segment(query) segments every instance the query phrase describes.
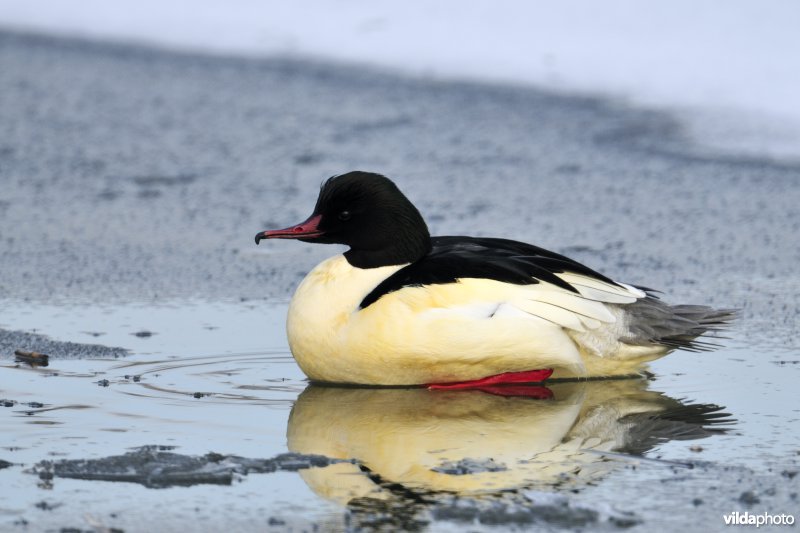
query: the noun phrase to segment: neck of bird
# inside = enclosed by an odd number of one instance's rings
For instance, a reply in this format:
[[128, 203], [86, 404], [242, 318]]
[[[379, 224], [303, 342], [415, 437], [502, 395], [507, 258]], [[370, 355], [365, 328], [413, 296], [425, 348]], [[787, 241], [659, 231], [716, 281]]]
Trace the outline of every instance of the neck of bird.
[[424, 234], [399, 235], [384, 247], [373, 249], [352, 248], [343, 254], [351, 266], [364, 269], [375, 268], [393, 265], [402, 265], [416, 262], [431, 251], [432, 246], [429, 234], [425, 230]]

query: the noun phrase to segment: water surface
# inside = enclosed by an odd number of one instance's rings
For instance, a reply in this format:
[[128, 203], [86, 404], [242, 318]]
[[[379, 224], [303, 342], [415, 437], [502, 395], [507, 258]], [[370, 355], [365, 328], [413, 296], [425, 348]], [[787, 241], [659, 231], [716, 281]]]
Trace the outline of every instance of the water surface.
[[[724, 349], [707, 354], [674, 353], [653, 365], [654, 379], [550, 384], [548, 396], [515, 391], [499, 395], [476, 391], [338, 388], [309, 385], [291, 358], [282, 332], [286, 303], [207, 303], [196, 301], [169, 305], [65, 306], [5, 303], [3, 327], [23, 331], [45, 323], [60, 341], [104, 341], [130, 349], [130, 355], [113, 359], [51, 359], [48, 366], [35, 368], [5, 359], [0, 367], [3, 449], [0, 458], [13, 464], [1, 472], [7, 488], [0, 514], [4, 527], [11, 528], [25, 520], [42, 528], [89, 527], [96, 523], [137, 532], [156, 515], [160, 523], [175, 526], [183, 520], [203, 520], [211, 529], [229, 519], [244, 528], [257, 528], [272, 519], [274, 526], [313, 524], [336, 530], [348, 525], [444, 528], [466, 523], [486, 528], [537, 525], [555, 529], [586, 526], [609, 528], [641, 527], [661, 514], [653, 507], [662, 500], [657, 492], [632, 501], [617, 496], [643, 483], [676, 483], [684, 488], [671, 498], [678, 504], [708, 499], [708, 490], [721, 491], [709, 502], [692, 506], [714, 508], [714, 515], [741, 507], [740, 494], [755, 490], [768, 510], [790, 500], [793, 480], [779, 474], [796, 470], [797, 442], [789, 428], [799, 419], [790, 384], [800, 370], [792, 352], [753, 351], [735, 335]], [[181, 486], [159, 481], [158, 473], [122, 482], [98, 462], [129, 453], [125, 470], [135, 470], [137, 449], [163, 445], [162, 452], [202, 458], [213, 451], [237, 466], [245, 459], [269, 459], [288, 452], [319, 455], [345, 462], [291, 472], [253, 473], [233, 465], [231, 477], [209, 482], [207, 472], [220, 462], [201, 460], [203, 471], [189, 470]], [[78, 461], [83, 469], [76, 480], [59, 473], [47, 480], [47, 461]], [[788, 486], [769, 495], [756, 474], [769, 465], [775, 478]], [[739, 486], [718, 487], [719, 469], [734, 467]]]

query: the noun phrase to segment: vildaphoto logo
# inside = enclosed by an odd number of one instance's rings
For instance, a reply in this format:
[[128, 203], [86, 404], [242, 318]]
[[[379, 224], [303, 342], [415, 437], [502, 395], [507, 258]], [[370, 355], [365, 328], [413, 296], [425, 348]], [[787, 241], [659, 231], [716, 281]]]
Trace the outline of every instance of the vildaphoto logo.
[[778, 514], [772, 515], [765, 512], [762, 514], [754, 514], [747, 512], [742, 512], [735, 511], [722, 516], [726, 525], [754, 525], [758, 527], [766, 525], [792, 525], [796, 522], [794, 516], [790, 514]]

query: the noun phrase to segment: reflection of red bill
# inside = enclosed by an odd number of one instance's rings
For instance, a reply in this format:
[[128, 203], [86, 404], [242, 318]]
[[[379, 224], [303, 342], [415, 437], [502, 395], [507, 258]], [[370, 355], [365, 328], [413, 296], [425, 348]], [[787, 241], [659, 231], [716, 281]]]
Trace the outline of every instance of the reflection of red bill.
[[490, 388], [494, 389], [504, 385], [530, 383], [540, 383], [552, 375], [554, 369], [539, 369], [528, 371], [503, 373], [471, 381], [447, 383], [435, 384], [429, 384], [428, 388], [432, 390], [478, 389], [483, 389]]

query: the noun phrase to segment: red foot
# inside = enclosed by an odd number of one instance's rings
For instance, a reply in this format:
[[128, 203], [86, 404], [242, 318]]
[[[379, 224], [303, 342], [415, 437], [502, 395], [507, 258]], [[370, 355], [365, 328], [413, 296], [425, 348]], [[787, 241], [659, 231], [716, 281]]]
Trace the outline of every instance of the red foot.
[[548, 400], [554, 397], [552, 390], [545, 386], [541, 385], [500, 385], [496, 386], [481, 387], [475, 390], [494, 395], [506, 397], [524, 397], [534, 399]]
[[436, 384], [429, 384], [428, 388], [432, 390], [475, 389], [497, 389], [496, 385], [530, 383], [536, 383], [544, 381], [553, 373], [553, 369], [540, 369], [528, 371], [503, 373], [471, 381]]

